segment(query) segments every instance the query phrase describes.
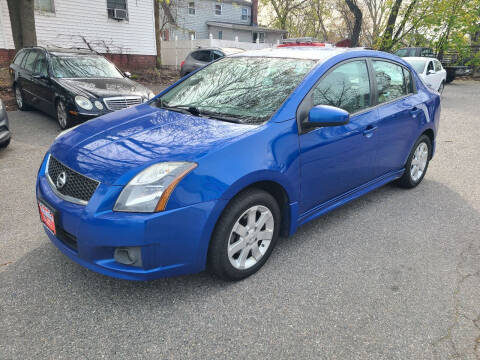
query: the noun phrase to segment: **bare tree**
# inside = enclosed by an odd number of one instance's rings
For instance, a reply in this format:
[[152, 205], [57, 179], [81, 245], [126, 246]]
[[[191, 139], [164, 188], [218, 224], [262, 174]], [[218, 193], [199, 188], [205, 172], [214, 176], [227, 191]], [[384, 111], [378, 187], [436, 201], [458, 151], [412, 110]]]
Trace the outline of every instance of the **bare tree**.
[[34, 0], [7, 0], [13, 38], [15, 47], [17, 51], [24, 47], [37, 45], [34, 10]]
[[169, 24], [174, 25], [176, 24], [175, 16], [173, 14], [173, 8], [175, 5], [173, 0], [153, 0], [154, 11], [155, 25], [156, 44], [157, 58], [156, 64], [158, 69], [161, 64], [161, 46], [162, 36], [165, 29]]
[[356, 0], [345, 0], [346, 3], [352, 13], [354, 17], [354, 23], [351, 35], [351, 47], [357, 47], [359, 44], [359, 39], [362, 25], [362, 21], [363, 15], [361, 10], [357, 4]]
[[263, 0], [263, 4], [267, 5], [271, 5], [273, 9], [275, 14], [274, 23], [279, 29], [287, 30], [287, 26], [290, 19], [294, 14], [295, 11], [301, 8], [306, 4], [308, 0]]

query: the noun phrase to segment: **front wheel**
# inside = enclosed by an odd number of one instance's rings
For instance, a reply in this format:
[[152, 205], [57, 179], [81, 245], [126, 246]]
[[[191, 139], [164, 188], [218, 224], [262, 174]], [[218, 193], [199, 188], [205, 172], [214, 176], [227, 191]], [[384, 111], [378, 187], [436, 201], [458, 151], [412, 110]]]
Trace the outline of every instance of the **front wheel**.
[[442, 94], [444, 89], [445, 83], [446, 82], [442, 81], [437, 91], [438, 91], [438, 93]]
[[408, 159], [405, 167], [405, 171], [401, 178], [397, 180], [397, 184], [401, 187], [406, 188], [411, 188], [415, 187], [422, 181], [424, 177], [428, 167], [431, 154], [432, 145], [429, 137], [423, 134], [417, 141], [413, 147]]
[[275, 199], [267, 192], [257, 189], [250, 189], [243, 192], [233, 199], [219, 219], [212, 237], [208, 255], [208, 267], [210, 271], [221, 278], [228, 280], [239, 280], [249, 276], [256, 272], [264, 265], [271, 253], [278, 239], [281, 218], [279, 206]]
[[56, 117], [59, 125], [62, 130], [63, 130], [72, 126], [72, 121], [69, 115], [65, 104], [62, 100], [58, 100], [56, 104]]

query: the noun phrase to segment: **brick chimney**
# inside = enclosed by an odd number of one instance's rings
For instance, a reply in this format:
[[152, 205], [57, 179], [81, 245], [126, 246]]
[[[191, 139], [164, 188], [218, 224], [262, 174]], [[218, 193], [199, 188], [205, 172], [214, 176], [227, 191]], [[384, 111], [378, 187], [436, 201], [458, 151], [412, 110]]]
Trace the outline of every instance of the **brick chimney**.
[[258, 26], [258, 0], [251, 0], [252, 4], [251, 9], [251, 25], [254, 26]]

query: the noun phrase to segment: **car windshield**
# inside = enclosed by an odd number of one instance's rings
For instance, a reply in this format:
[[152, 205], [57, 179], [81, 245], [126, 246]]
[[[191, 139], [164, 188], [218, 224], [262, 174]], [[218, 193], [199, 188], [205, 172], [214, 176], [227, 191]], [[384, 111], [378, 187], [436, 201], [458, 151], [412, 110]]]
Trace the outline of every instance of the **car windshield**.
[[233, 57], [220, 60], [206, 67], [188, 78], [157, 100], [157, 106], [173, 110], [182, 109], [196, 115], [215, 118], [222, 120], [243, 123], [260, 123], [269, 119], [315, 64], [315, 60], [307, 60], [280, 58], [243, 57]]
[[403, 60], [407, 61], [412, 66], [417, 73], [423, 73], [425, 66], [426, 60], [420, 59], [407, 59], [409, 58]]
[[114, 65], [101, 56], [88, 56], [81, 55], [77, 56], [52, 56], [52, 69], [54, 77], [61, 78], [122, 78], [123, 76]]

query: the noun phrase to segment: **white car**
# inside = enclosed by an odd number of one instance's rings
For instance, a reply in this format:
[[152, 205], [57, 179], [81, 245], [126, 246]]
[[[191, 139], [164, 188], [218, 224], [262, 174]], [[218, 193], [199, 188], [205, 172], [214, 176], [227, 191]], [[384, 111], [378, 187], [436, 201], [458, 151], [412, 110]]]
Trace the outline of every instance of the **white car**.
[[429, 57], [402, 57], [405, 61], [412, 65], [412, 66], [419, 75], [426, 85], [432, 89], [442, 94], [446, 80], [446, 70], [442, 66], [439, 60]]

